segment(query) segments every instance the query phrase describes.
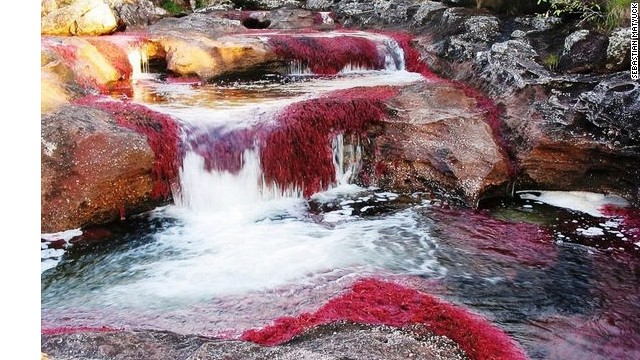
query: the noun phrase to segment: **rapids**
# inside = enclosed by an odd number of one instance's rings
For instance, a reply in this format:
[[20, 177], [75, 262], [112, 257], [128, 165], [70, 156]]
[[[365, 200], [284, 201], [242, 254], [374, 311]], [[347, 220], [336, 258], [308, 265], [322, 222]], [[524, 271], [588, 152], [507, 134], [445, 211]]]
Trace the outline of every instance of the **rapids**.
[[[430, 81], [423, 74], [406, 71], [404, 55], [393, 39], [371, 35], [382, 62], [341, 63], [341, 69], [309, 66], [308, 61], [291, 60], [290, 75], [266, 75], [259, 79], [205, 84], [160, 74], [137, 73], [132, 101], [180, 120], [184, 145], [178, 185], [172, 189], [175, 203], [103, 228], [75, 230], [61, 234], [43, 234], [43, 241], [77, 239], [65, 251], [53, 251], [42, 243], [41, 310], [43, 334], [85, 329], [150, 329], [237, 339], [278, 319], [316, 311], [330, 300], [344, 294], [362, 279], [384, 279], [430, 294], [478, 313], [511, 336], [531, 359], [640, 359], [640, 232], [637, 227], [637, 216], [622, 199], [597, 194], [523, 191], [512, 198], [485, 205], [483, 210], [462, 209], [422, 193], [398, 194], [352, 184], [361, 151], [356, 143], [344, 144], [345, 124], [324, 146], [331, 152], [330, 181], [323, 175], [316, 190], [296, 180], [280, 185], [266, 174], [264, 131], [278, 126], [273, 121], [287, 106], [312, 105], [314, 100], [339, 91]], [[234, 155], [223, 161], [218, 153], [201, 150], [222, 143]], [[136, 65], [147, 60], [136, 52], [130, 58]], [[357, 45], [367, 36], [350, 37]]]

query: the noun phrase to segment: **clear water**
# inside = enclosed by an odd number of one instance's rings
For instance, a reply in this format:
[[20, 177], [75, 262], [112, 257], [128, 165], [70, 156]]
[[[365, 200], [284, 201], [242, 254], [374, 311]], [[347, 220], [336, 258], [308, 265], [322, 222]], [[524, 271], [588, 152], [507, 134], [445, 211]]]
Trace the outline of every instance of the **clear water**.
[[[482, 314], [513, 336], [533, 359], [640, 359], [640, 257], [638, 231], [626, 228], [620, 221], [588, 210], [616, 200], [596, 195], [583, 197], [581, 203], [563, 193], [549, 194], [523, 193], [513, 199], [487, 205], [483, 212], [455, 208], [421, 194], [397, 194], [348, 184], [348, 164], [335, 162], [340, 172], [335, 187], [305, 200], [293, 189], [278, 189], [262, 182], [259, 160], [255, 149], [244, 152], [244, 167], [237, 175], [222, 171], [206, 172], [198, 155], [188, 152], [181, 173], [182, 190], [173, 204], [104, 228], [86, 230], [62, 256], [43, 252], [42, 293], [42, 328], [101, 327], [168, 330], [180, 333], [235, 337], [247, 329], [265, 326], [278, 317], [313, 310], [350, 287], [355, 280], [370, 276], [393, 278]], [[330, 78], [300, 77], [297, 81], [268, 79], [249, 83], [216, 84], [178, 83], [152, 78], [137, 81], [135, 100], [180, 118], [185, 125], [246, 127], [269, 118], [264, 116], [290, 103], [335, 89], [383, 84], [404, 84], [420, 80], [417, 75], [404, 72], [354, 72]], [[335, 152], [345, 151], [337, 138], [334, 142]]]

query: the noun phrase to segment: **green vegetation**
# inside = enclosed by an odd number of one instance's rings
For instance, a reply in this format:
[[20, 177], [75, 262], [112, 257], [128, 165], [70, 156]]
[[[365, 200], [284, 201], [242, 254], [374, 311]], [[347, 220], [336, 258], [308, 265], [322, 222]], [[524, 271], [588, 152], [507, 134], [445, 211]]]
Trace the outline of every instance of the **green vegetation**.
[[538, 0], [538, 4], [542, 4], [546, 3], [550, 5], [550, 10], [553, 15], [563, 17], [574, 15], [580, 16], [580, 23], [588, 23], [601, 30], [610, 31], [617, 27], [624, 25], [629, 19], [628, 13], [632, 0]]
[[559, 55], [555, 53], [551, 53], [546, 56], [543, 60], [543, 65], [545, 65], [549, 70], [554, 71], [556, 70], [559, 64], [560, 59]]
[[184, 10], [181, 6], [177, 4], [172, 0], [163, 0], [160, 4], [161, 7], [169, 13], [173, 15], [173, 14], [177, 14], [183, 12]]

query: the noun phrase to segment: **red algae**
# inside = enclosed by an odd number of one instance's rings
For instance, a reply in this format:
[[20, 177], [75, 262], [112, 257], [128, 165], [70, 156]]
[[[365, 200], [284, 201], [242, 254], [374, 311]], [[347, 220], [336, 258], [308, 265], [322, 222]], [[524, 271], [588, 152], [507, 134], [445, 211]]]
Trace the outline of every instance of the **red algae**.
[[269, 40], [269, 44], [278, 56], [288, 61], [298, 61], [308, 66], [313, 73], [323, 75], [332, 75], [336, 74], [347, 65], [350, 64], [370, 69], [383, 69], [385, 65], [384, 57], [378, 52], [377, 45], [371, 40], [359, 37], [351, 36], [322, 37], [304, 36], [290, 36], [272, 36]]
[[611, 217], [619, 219], [624, 227], [627, 237], [631, 237], [635, 240], [640, 240], [640, 209], [632, 207], [623, 207], [612, 205], [605, 205], [599, 209], [602, 214], [608, 217]]
[[41, 334], [46, 335], [52, 335], [71, 334], [76, 333], [97, 332], [102, 332], [100, 333], [109, 332], [114, 332], [121, 331], [121, 329], [112, 328], [107, 326], [97, 327], [91, 327], [80, 326], [76, 327], [61, 327], [53, 328], [41, 329]]
[[171, 193], [172, 184], [176, 184], [181, 159], [179, 155], [180, 137], [180, 129], [178, 124], [172, 117], [152, 110], [142, 105], [124, 101], [118, 101], [98, 96], [88, 96], [75, 101], [76, 104], [97, 108], [112, 114], [120, 125], [145, 135], [149, 144], [155, 155], [155, 162], [152, 174], [155, 181], [152, 196], [156, 199], [168, 199]]
[[238, 173], [242, 168], [244, 164], [243, 154], [245, 150], [253, 148], [260, 134], [258, 128], [252, 129], [243, 129], [232, 131], [228, 131], [223, 128], [214, 128], [202, 133], [190, 136], [189, 145], [196, 153], [203, 157], [206, 171], [216, 170], [219, 171], [227, 171], [234, 174]]
[[285, 317], [275, 320], [274, 324], [258, 330], [249, 330], [243, 333], [241, 339], [269, 346], [282, 344], [314, 326], [345, 320], [357, 323], [400, 327], [416, 324], [422, 324], [437, 335], [446, 336], [458, 343], [468, 356], [474, 360], [497, 359], [511, 360], [527, 358], [523, 351], [506, 333], [483, 318], [460, 307], [445, 302], [435, 297], [395, 283], [369, 278], [358, 282], [345, 294], [332, 299], [313, 313], [304, 313], [296, 317]]
[[267, 134], [264, 140], [264, 146], [260, 155], [266, 182], [274, 182], [283, 187], [291, 187], [301, 189], [306, 197], [325, 189], [335, 181], [335, 171], [332, 160], [331, 138], [340, 133], [361, 135], [365, 133], [368, 124], [379, 122], [386, 116], [386, 106], [383, 102], [395, 94], [397, 90], [389, 87], [358, 88], [336, 91], [319, 98], [304, 101], [287, 106], [278, 117], [279, 127]]

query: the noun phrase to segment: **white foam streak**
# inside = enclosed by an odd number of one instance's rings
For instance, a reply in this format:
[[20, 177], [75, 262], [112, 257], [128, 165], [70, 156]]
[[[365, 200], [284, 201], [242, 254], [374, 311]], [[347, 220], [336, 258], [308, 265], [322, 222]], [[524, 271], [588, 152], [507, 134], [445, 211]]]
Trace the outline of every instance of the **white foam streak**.
[[517, 192], [522, 199], [535, 200], [553, 206], [569, 209], [586, 213], [595, 217], [602, 217], [606, 216], [601, 211], [602, 207], [606, 205], [624, 206], [628, 206], [628, 202], [621, 197], [614, 195], [608, 195], [604, 194], [580, 191], [548, 191], [524, 190]]

